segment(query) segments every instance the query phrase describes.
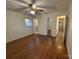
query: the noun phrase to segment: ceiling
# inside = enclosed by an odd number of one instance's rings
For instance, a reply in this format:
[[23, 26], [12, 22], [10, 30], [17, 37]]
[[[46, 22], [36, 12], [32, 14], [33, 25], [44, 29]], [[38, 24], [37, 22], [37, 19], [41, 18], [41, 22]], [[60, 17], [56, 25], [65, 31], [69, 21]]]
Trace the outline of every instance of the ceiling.
[[[39, 8], [45, 10], [46, 12], [51, 12], [52, 11], [52, 12], [60, 12], [60, 11], [65, 11], [68, 10], [68, 7], [69, 7], [71, 0], [36, 0], [36, 3], [35, 4], [37, 8]], [[26, 3], [31, 3], [32, 0], [6, 0], [6, 8], [10, 10], [13, 10], [13, 11], [21, 12], [21, 13], [29, 13], [26, 11], [26, 9], [24, 9], [28, 7], [28, 5]], [[21, 1], [21, 2], [16, 2], [16, 1]], [[23, 1], [26, 1], [26, 3], [23, 2]], [[26, 7], [24, 7], [25, 5]], [[22, 2], [23, 2], [23, 3]]]

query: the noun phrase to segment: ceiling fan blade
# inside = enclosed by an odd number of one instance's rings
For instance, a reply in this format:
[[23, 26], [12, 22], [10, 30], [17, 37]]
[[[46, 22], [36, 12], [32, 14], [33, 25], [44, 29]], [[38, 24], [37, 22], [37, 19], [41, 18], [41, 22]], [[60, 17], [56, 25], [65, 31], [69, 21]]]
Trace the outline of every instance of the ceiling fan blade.
[[40, 8], [51, 9], [56, 9], [56, 6], [36, 6]]
[[28, 0], [15, 0], [26, 4], [28, 4], [30, 3], [26, 1]]
[[28, 8], [25, 7], [21, 7], [23, 8], [19, 8], [16, 10], [20, 11], [20, 12], [25, 10], [29, 8], [27, 7]]
[[39, 9], [38, 8], [36, 12], [40, 14], [48, 14], [48, 12], [44, 10]]
[[37, 11], [36, 14], [40, 14], [39, 15], [44, 13], [40, 11]]
[[37, 0], [32, 0], [32, 4], [35, 4]]
[[22, 7], [18, 8], [6, 8], [13, 11], [20, 12], [25, 9], [27, 8], [25, 7]]
[[24, 12], [28, 11], [28, 12], [32, 10], [29, 8], [25, 8], [27, 9], [23, 9], [22, 12]]
[[43, 12], [45, 10], [40, 9], [36, 9], [34, 10]]
[[28, 4], [26, 4], [16, 0], [8, 0], [9, 2], [18, 4], [22, 6], [28, 7]]

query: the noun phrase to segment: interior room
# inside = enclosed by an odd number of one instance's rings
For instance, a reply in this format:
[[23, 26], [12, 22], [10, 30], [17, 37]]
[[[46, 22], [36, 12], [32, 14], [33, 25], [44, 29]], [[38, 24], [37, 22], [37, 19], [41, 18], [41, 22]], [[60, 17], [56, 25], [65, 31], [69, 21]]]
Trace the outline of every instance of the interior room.
[[71, 7], [72, 1], [70, 0], [6, 0], [6, 58], [9, 59], [72, 59], [72, 5]]

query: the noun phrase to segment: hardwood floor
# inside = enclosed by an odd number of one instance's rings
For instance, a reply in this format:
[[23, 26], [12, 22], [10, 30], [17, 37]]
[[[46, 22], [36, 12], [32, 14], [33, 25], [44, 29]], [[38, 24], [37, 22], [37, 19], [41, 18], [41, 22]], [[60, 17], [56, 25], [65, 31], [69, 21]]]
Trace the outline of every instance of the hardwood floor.
[[9, 59], [68, 59], [68, 55], [67, 50], [63, 42], [59, 42], [62, 40], [59, 41], [55, 38], [41, 35], [32, 35], [25, 37], [18, 40], [7, 43], [6, 50], [6, 58]]

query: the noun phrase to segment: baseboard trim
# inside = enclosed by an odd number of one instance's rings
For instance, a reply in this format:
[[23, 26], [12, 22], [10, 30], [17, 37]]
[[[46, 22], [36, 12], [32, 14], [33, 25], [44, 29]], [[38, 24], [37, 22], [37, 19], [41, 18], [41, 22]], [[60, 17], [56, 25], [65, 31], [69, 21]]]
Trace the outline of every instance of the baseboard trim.
[[[23, 38], [28, 37], [34, 35], [39, 35], [43, 36], [47, 36], [49, 35], [37, 34], [34, 33], [20, 38], [14, 40], [6, 43], [6, 44], [19, 40]], [[51, 36], [49, 37], [56, 38], [55, 36]]]
[[34, 35], [38, 35], [47, 36], [51, 37], [56, 38], [56, 36], [52, 36], [41, 34], [37, 34], [33, 33]]
[[21, 39], [27, 37], [34, 35], [35, 34], [31, 34], [24, 36], [20, 38], [18, 38], [14, 40], [7, 42], [5, 43], [7, 44], [11, 42], [13, 42]]
[[72, 59], [71, 55], [70, 55], [67, 43], [66, 44], [67, 50], [69, 58], [70, 59]]

